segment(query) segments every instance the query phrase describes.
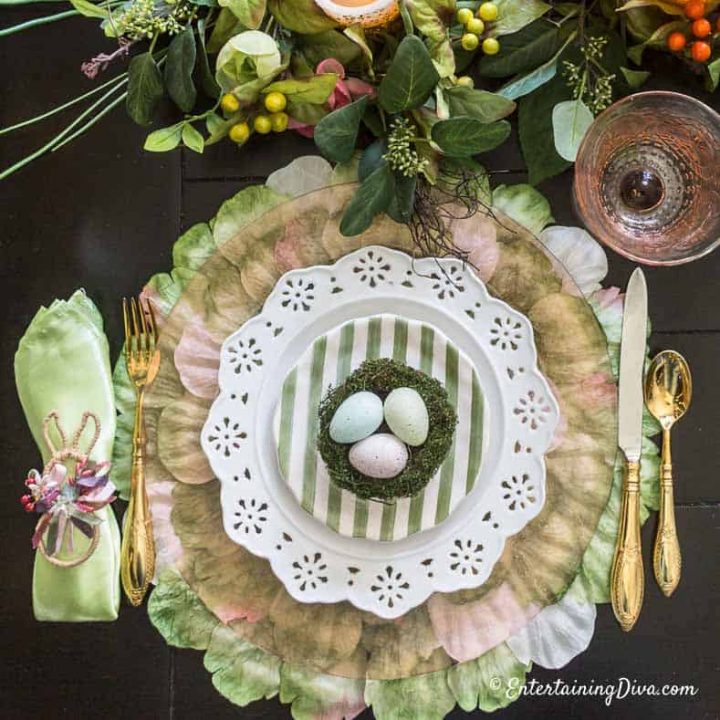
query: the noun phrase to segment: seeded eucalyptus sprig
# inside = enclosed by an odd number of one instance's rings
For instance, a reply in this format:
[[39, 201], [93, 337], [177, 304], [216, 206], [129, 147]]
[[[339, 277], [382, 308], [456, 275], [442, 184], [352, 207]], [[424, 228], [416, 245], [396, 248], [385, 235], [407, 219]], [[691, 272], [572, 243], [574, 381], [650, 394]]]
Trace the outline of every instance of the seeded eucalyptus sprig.
[[593, 114], [598, 114], [612, 103], [613, 95], [613, 83], [616, 79], [616, 75], [607, 71], [601, 62], [604, 51], [608, 43], [608, 38], [601, 36], [588, 37], [581, 47], [582, 60], [579, 64], [568, 60], [563, 60], [563, 74], [575, 100], [581, 100], [590, 109]]
[[416, 134], [407, 118], [398, 116], [391, 121], [387, 142], [387, 152], [382, 156], [392, 170], [406, 177], [415, 177], [426, 169], [429, 163], [428, 158], [421, 158], [415, 147]]
[[159, 3], [154, 0], [133, 0], [112, 18], [112, 27], [115, 34], [135, 40], [142, 39], [150, 40], [158, 35], [166, 34], [171, 36], [180, 33], [195, 16], [198, 8], [188, 0], [163, 0]]

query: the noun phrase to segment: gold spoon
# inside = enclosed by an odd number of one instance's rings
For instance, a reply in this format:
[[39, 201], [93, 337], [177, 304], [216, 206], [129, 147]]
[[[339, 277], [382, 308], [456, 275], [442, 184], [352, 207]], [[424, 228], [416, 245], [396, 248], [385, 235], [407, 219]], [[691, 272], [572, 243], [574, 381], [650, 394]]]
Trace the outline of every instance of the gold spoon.
[[656, 355], [650, 364], [645, 383], [645, 401], [649, 411], [661, 424], [663, 436], [662, 447], [661, 487], [659, 519], [653, 554], [653, 562], [655, 578], [663, 593], [669, 597], [677, 587], [681, 573], [681, 554], [677, 536], [674, 511], [672, 465], [670, 431], [675, 422], [685, 414], [689, 407], [692, 395], [692, 378], [688, 364], [680, 354], [668, 349]]

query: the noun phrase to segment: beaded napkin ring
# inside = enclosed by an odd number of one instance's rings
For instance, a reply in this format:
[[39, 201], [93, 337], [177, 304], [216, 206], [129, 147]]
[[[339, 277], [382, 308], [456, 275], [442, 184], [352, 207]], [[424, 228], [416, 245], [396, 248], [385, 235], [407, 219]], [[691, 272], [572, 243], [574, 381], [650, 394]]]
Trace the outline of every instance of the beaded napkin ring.
[[[99, 542], [99, 524], [104, 521], [96, 515], [97, 511], [115, 500], [115, 486], [108, 478], [110, 462], [93, 463], [89, 457], [99, 437], [101, 425], [98, 416], [91, 412], [84, 412], [80, 425], [69, 444], [60, 424], [59, 412], [51, 411], [43, 421], [43, 438], [52, 455], [41, 473], [34, 469], [29, 472], [25, 482], [28, 492], [19, 499], [26, 512], [35, 512], [41, 514], [33, 535], [32, 544], [50, 563], [60, 567], [74, 567], [81, 564], [93, 554]], [[82, 553], [70, 559], [58, 557], [67, 537], [68, 550], [72, 553], [74, 549], [74, 527], [91, 541]], [[95, 429], [85, 452], [80, 449], [80, 440], [91, 419]], [[59, 446], [55, 445], [50, 435], [50, 428], [53, 421], [60, 441]], [[66, 464], [67, 459], [74, 461], [74, 471], [70, 473]]]

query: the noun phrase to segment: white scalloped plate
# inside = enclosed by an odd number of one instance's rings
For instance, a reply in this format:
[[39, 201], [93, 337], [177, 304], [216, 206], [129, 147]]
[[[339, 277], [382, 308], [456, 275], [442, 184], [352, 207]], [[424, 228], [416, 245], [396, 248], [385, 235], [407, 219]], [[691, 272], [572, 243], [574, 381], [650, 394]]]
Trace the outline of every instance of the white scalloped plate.
[[[532, 327], [526, 317], [490, 295], [473, 271], [454, 259], [413, 259], [403, 253], [380, 247], [367, 247], [347, 255], [334, 264], [291, 271], [279, 280], [260, 313], [227, 338], [222, 349], [219, 377], [220, 393], [212, 407], [202, 433], [202, 446], [222, 486], [221, 497], [225, 530], [231, 539], [267, 560], [293, 597], [302, 602], [350, 602], [383, 618], [395, 618], [420, 604], [432, 593], [480, 586], [490, 574], [507, 538], [520, 531], [543, 508], [545, 488], [545, 453], [550, 445], [559, 417], [558, 403], [537, 367]], [[317, 336], [351, 319], [390, 312], [436, 326], [472, 361], [480, 380], [485, 402], [486, 451], [474, 489], [443, 523], [398, 541], [386, 542], [340, 536], [303, 510], [282, 478], [278, 465], [272, 423], [283, 379]]]

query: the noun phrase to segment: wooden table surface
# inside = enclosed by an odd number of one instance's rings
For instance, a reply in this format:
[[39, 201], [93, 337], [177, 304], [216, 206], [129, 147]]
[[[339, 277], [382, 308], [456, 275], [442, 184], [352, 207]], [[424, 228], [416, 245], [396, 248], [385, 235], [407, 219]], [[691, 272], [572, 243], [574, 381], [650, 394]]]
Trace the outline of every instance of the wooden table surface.
[[[0, 622], [1, 635], [0, 718], [171, 718], [175, 720], [241, 718], [290, 718], [289, 710], [274, 700], [238, 709], [215, 692], [199, 652], [169, 648], [148, 621], [145, 610], [123, 606], [117, 623], [88, 625], [35, 623], [31, 610], [32, 552], [30, 545], [31, 523], [17, 503], [25, 471], [37, 463], [38, 453], [27, 430], [14, 387], [13, 356], [17, 342], [38, 307], [83, 286], [103, 313], [114, 356], [119, 351], [122, 335], [119, 298], [136, 293], [151, 274], [171, 268], [171, 244], [189, 225], [212, 218], [219, 204], [250, 182], [257, 182], [298, 155], [315, 152], [312, 142], [289, 134], [253, 143], [240, 154], [228, 143], [218, 144], [201, 157], [185, 151], [159, 156], [141, 151], [145, 133], [118, 109], [77, 142], [37, 162], [0, 185], [0, 297], [1, 301], [0, 428], [5, 465], [3, 480]], [[718, 373], [720, 350], [720, 251], [703, 260], [677, 268], [647, 269], [653, 349], [674, 348], [686, 356], [693, 371], [696, 391], [693, 406], [674, 434], [678, 528], [684, 555], [683, 579], [673, 599], [664, 598], [653, 581], [649, 559], [656, 518], [651, 519], [643, 530], [647, 583], [645, 607], [633, 633], [623, 634], [615, 623], [609, 604], [599, 607], [595, 635], [589, 649], [560, 671], [533, 670], [529, 677], [550, 682], [561, 679], [569, 690], [580, 683], [617, 684], [620, 677], [641, 685], [691, 684], [699, 688], [695, 698], [626, 698], [608, 708], [600, 697], [525, 697], [493, 716], [502, 719], [559, 717], [670, 720], [720, 718], [720, 466]], [[92, 21], [74, 19], [0, 39], [0, 128], [38, 113], [92, 86], [80, 73], [80, 62], [108, 48]], [[63, 116], [0, 139], [0, 168], [9, 165], [60, 129]], [[523, 163], [515, 139], [483, 160], [495, 172], [494, 183], [524, 182]], [[539, 186], [550, 201], [558, 224], [577, 224], [571, 205], [571, 171]], [[647, 87], [688, 91], [718, 108], [720, 96], [707, 97], [696, 80], [660, 61], [667, 74]], [[51, 5], [39, 10], [18, 7], [0, 10], [0, 28], [55, 10]], [[610, 253], [609, 283], [625, 286], [634, 265]], [[450, 717], [466, 717], [458, 708]]]

